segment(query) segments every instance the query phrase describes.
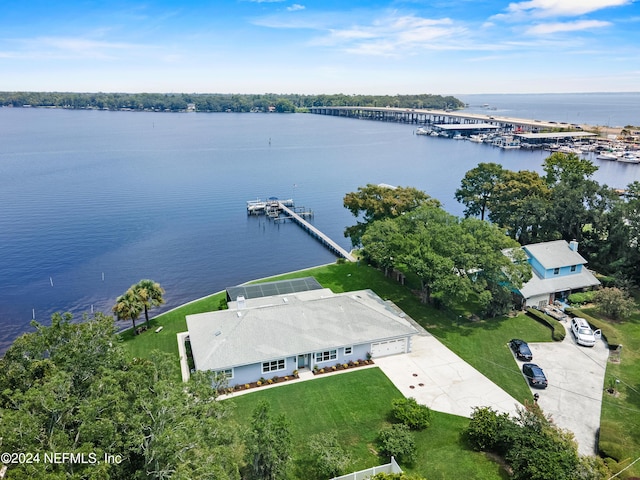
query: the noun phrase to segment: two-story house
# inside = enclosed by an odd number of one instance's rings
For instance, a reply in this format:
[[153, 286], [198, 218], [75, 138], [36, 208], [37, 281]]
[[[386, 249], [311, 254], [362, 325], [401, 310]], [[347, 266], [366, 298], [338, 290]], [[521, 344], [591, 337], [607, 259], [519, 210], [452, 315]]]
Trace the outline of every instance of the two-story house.
[[522, 247], [532, 268], [532, 278], [519, 289], [519, 293], [522, 297], [524, 306], [543, 307], [557, 300], [565, 299], [570, 293], [591, 288], [600, 284], [599, 280], [585, 267], [587, 262], [578, 252], [578, 242], [574, 241], [569, 243], [563, 240], [559, 240], [528, 245]]

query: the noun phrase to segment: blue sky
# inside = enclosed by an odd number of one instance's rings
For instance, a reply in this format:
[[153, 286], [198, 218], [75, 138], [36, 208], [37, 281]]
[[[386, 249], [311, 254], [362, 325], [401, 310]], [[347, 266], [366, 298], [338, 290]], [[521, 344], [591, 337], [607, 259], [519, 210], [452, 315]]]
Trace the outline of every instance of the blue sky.
[[220, 0], [198, 1], [3, 0], [0, 9], [0, 91], [17, 91], [258, 93], [433, 94], [589, 92], [640, 91], [640, 3], [636, 0], [527, 0], [523, 1], [439, 0], [382, 1], [378, 0]]

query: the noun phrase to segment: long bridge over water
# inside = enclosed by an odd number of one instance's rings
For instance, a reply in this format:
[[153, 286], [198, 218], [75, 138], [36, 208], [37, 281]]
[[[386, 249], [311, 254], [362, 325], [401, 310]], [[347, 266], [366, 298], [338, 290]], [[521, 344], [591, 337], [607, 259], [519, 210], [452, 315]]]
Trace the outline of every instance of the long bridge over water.
[[502, 128], [512, 128], [524, 131], [533, 132], [552, 129], [575, 130], [576, 126], [571, 124], [500, 116], [489, 114], [482, 114], [452, 111], [424, 109], [414, 109], [389, 107], [333, 106], [309, 107], [310, 113], [315, 114], [337, 116], [421, 125], [446, 124], [463, 124], [467, 125], [480, 124], [490, 124]]

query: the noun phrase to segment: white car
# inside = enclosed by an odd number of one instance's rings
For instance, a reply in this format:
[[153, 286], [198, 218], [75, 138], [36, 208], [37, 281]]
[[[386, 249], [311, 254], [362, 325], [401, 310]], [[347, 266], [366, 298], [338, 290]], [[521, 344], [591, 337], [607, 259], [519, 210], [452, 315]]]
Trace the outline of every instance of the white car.
[[576, 341], [580, 345], [593, 347], [598, 339], [602, 336], [600, 330], [593, 331], [587, 321], [584, 318], [576, 317], [571, 320], [571, 330]]

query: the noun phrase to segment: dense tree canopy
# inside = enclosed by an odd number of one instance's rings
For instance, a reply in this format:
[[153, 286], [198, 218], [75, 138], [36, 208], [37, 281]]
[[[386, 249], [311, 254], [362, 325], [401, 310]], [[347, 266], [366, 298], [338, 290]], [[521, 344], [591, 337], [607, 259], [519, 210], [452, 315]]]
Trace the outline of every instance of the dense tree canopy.
[[291, 452], [292, 442], [289, 423], [283, 413], [273, 418], [269, 402], [261, 400], [257, 405], [252, 416], [252, 424], [246, 440], [246, 450], [249, 478], [253, 480], [278, 480], [286, 478], [286, 473], [291, 460]]
[[70, 314], [54, 314], [50, 328], [33, 322], [36, 330], [17, 339], [0, 361], [0, 435], [3, 451], [26, 452], [41, 455], [62, 452], [85, 457], [83, 461], [19, 463], [9, 465], [9, 478], [18, 479], [48, 478], [93, 479], [185, 479], [212, 478], [227, 480], [239, 480], [240, 445], [234, 427], [227, 418], [228, 404], [216, 401], [209, 374], [197, 373], [186, 385], [175, 380], [180, 377], [174, 360], [157, 354], [148, 360], [126, 358], [114, 332], [113, 319], [100, 315], [80, 323], [72, 323]]
[[467, 172], [462, 180], [460, 188], [455, 193], [455, 197], [458, 202], [463, 203], [466, 207], [464, 213], [467, 217], [479, 215], [481, 220], [484, 220], [487, 209], [491, 209], [491, 203], [495, 188], [501, 181], [504, 174], [503, 166], [493, 163], [480, 163], [478, 166]]
[[371, 261], [386, 268], [394, 267], [413, 273], [420, 279], [422, 286], [422, 297], [425, 302], [432, 302], [434, 297], [447, 306], [454, 301], [463, 302], [475, 293], [485, 313], [495, 313], [492, 306], [495, 299], [502, 296], [498, 293], [503, 291], [508, 295], [513, 287], [517, 288], [530, 278], [531, 272], [520, 250], [515, 248], [511, 259], [503, 254], [502, 249], [518, 247], [517, 243], [505, 235], [501, 229], [494, 225], [474, 218], [460, 219], [433, 205], [423, 205], [405, 215], [373, 222], [362, 237], [363, 253]]
[[290, 112], [315, 106], [358, 106], [414, 108], [454, 109], [463, 107], [464, 103], [454, 97], [426, 94], [389, 96], [361, 95], [346, 95], [342, 94], [324, 95], [275, 94], [271, 93], [261, 94], [211, 94], [107, 93], [37, 92], [0, 92], [0, 105], [5, 106], [21, 107], [25, 105], [34, 106], [79, 109], [166, 111], [185, 111], [191, 103], [197, 111], [208, 112], [246, 112], [255, 111], [268, 112], [272, 106], [278, 112]]
[[485, 217], [492, 223], [504, 228], [508, 235], [522, 244], [526, 244], [560, 239], [580, 241], [580, 253], [586, 257], [591, 267], [602, 273], [616, 276], [620, 283], [640, 283], [640, 271], [637, 267], [640, 261], [640, 182], [632, 182], [622, 195], [605, 185], [601, 185], [591, 178], [598, 169], [593, 163], [576, 155], [557, 152], [550, 155], [543, 164], [544, 176], [532, 171], [510, 171], [493, 164], [480, 164], [465, 175], [456, 194], [456, 199], [466, 206], [465, 217], [481, 216], [488, 211]]
[[364, 187], [359, 187], [357, 191], [346, 194], [343, 201], [344, 206], [357, 218], [361, 217], [363, 221], [358, 221], [356, 225], [345, 228], [345, 236], [350, 237], [353, 245], [360, 245], [362, 236], [369, 225], [374, 221], [389, 218], [393, 218], [405, 214], [423, 204], [440, 205], [439, 201], [431, 198], [424, 192], [412, 187], [396, 187], [385, 185], [368, 184]]

